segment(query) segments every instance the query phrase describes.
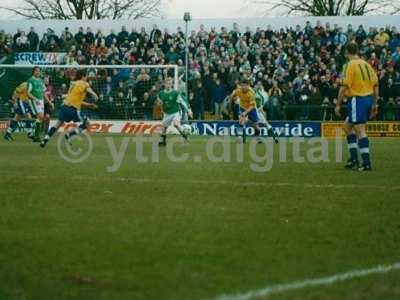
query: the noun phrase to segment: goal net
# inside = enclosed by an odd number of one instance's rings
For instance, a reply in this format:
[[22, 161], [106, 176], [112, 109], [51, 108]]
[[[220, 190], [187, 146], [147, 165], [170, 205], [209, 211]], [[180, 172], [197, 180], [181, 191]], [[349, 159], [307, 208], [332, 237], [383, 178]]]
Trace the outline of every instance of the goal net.
[[[58, 109], [61, 105], [78, 69], [86, 70], [89, 82], [94, 91], [99, 95], [98, 110], [89, 112], [90, 119], [95, 120], [159, 120], [161, 116], [161, 111], [156, 102], [158, 93], [162, 87], [163, 82], [168, 76], [174, 80], [175, 89], [179, 89], [179, 70], [177, 65], [106, 65], [102, 66], [96, 65], [41, 65], [42, 75], [46, 85], [46, 93], [53, 102], [55, 107], [52, 116], [57, 116]], [[0, 118], [8, 118], [13, 112], [10, 102], [13, 92], [17, 86], [24, 82], [32, 75], [33, 65], [0, 65]]]

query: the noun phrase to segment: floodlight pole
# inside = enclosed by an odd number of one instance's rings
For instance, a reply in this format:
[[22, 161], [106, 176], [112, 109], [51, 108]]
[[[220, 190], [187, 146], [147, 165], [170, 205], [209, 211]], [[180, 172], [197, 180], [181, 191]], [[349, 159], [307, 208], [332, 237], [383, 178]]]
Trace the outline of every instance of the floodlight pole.
[[189, 75], [189, 47], [188, 40], [189, 42], [188, 32], [188, 27], [189, 23], [192, 19], [191, 14], [188, 12], [187, 11], [184, 15], [185, 27], [185, 88], [186, 86], [185, 90], [187, 99], [189, 99], [189, 81], [188, 83]]

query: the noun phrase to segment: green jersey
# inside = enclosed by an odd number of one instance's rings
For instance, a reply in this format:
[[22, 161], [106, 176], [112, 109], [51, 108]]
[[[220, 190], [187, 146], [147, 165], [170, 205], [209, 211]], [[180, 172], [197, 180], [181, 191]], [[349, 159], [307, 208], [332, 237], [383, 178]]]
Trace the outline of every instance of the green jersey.
[[178, 92], [178, 91], [173, 90], [167, 91], [164, 90], [159, 93], [159, 98], [162, 102], [163, 112], [167, 114], [172, 114], [177, 113], [181, 111], [180, 104], [180, 96]]
[[268, 96], [266, 92], [264, 91], [256, 91], [256, 108], [258, 109], [263, 108], [264, 104], [268, 101]]
[[41, 78], [37, 78], [33, 76], [27, 81], [28, 85], [28, 89], [31, 94], [35, 97], [40, 100], [44, 100], [45, 87], [44, 82]]

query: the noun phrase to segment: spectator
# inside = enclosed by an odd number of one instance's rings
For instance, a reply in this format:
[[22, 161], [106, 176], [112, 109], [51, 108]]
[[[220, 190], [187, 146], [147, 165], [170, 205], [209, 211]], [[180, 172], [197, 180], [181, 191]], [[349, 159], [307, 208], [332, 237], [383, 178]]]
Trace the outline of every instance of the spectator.
[[380, 29], [379, 33], [375, 36], [374, 41], [375, 45], [376, 45], [380, 47], [384, 47], [387, 42], [388, 42], [390, 38], [388, 34], [386, 33], [384, 28], [380, 28]]
[[196, 80], [196, 81], [193, 88], [191, 105], [193, 109], [193, 114], [195, 119], [202, 120], [204, 120], [205, 104], [205, 100], [207, 96], [206, 94], [206, 90], [203, 88], [203, 84], [201, 80], [199, 79], [200, 80]]
[[211, 97], [214, 108], [214, 115], [218, 118], [222, 119], [222, 105], [224, 100], [227, 96], [228, 94], [228, 90], [226, 85], [222, 83], [220, 78], [216, 77], [215, 81], [214, 82], [211, 87]]
[[126, 31], [126, 26], [122, 26], [121, 31], [118, 35], [117, 40], [119, 45], [121, 45], [124, 41], [129, 39], [129, 34], [127, 30]]
[[30, 48], [29, 50], [33, 52], [38, 50], [39, 41], [39, 37], [37, 33], [35, 31], [34, 27], [32, 27], [31, 26], [30, 31], [27, 37], [29, 41]]
[[275, 81], [274, 80], [273, 85], [269, 91], [268, 92], [269, 99], [267, 113], [268, 111], [268, 119], [271, 120], [275, 120], [279, 119], [280, 113], [281, 104], [282, 96], [283, 95], [282, 91], [279, 87], [277, 82]]
[[15, 46], [15, 51], [20, 52], [24, 52], [29, 51], [30, 46], [28, 37], [26, 35], [24, 31], [20, 31], [19, 37], [16, 40], [16, 44], [15, 42], [16, 48]]

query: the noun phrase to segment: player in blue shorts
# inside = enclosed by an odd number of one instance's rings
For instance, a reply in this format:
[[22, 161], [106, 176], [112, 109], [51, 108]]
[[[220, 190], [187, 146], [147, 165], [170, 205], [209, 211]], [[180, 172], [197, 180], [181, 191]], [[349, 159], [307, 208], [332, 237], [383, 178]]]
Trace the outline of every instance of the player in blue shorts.
[[13, 119], [10, 121], [10, 125], [6, 132], [4, 136], [5, 139], [11, 141], [13, 132], [17, 130], [17, 128], [21, 127], [21, 120], [25, 123], [31, 122], [30, 126], [34, 126], [35, 121], [33, 120], [30, 111], [28, 91], [28, 86], [26, 82], [23, 82], [16, 88], [13, 94], [12, 100], [13, 100], [14, 111], [15, 115]]
[[[369, 119], [373, 119], [377, 113], [377, 101], [379, 97], [379, 88], [377, 75], [373, 68], [365, 61], [358, 56], [358, 48], [356, 44], [351, 43], [346, 46], [346, 56], [349, 61], [344, 68], [342, 86], [340, 89], [335, 111], [338, 116], [340, 116], [341, 105], [346, 97], [347, 99], [347, 117], [344, 125], [344, 129], [347, 135], [348, 146], [350, 154], [349, 160], [345, 167], [348, 169], [357, 169], [360, 171], [371, 171], [371, 165], [369, 145], [369, 140], [366, 133], [365, 125]], [[358, 153], [358, 149], [361, 155], [362, 161], [361, 167], [359, 166]]]
[[40, 145], [43, 149], [45, 147], [50, 139], [63, 124], [71, 122], [80, 123], [79, 127], [73, 129], [64, 136], [68, 140], [73, 136], [77, 134], [82, 133], [88, 127], [89, 123], [88, 119], [81, 113], [81, 108], [95, 109], [98, 107], [92, 103], [83, 102], [86, 98], [88, 93], [97, 101], [98, 97], [96, 93], [92, 90], [87, 80], [87, 76], [85, 70], [77, 70], [76, 81], [72, 83], [67, 96], [60, 110], [58, 120], [55, 126], [51, 127], [48, 132], [44, 139], [41, 141]]
[[272, 128], [267, 122], [263, 122], [266, 120], [260, 118], [260, 114], [257, 108], [257, 103], [256, 94], [253, 89], [251, 89], [249, 81], [246, 79], [242, 79], [241, 82], [240, 87], [234, 91], [230, 97], [231, 101], [235, 101], [239, 100], [239, 123], [242, 128], [242, 139], [244, 144], [246, 141], [246, 132], [245, 127], [247, 122], [250, 121], [254, 128], [257, 137], [260, 133], [260, 127], [267, 127], [269, 136], [273, 137], [275, 143], [279, 143]]

